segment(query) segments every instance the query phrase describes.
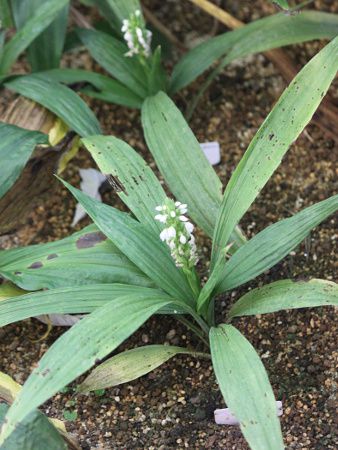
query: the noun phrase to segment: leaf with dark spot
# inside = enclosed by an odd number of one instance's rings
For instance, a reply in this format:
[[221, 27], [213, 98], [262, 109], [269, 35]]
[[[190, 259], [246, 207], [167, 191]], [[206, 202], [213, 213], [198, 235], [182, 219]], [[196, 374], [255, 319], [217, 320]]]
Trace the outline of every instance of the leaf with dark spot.
[[107, 239], [107, 238], [102, 232], [96, 231], [98, 232], [94, 232], [88, 233], [82, 236], [76, 241], [76, 245], [78, 249], [90, 248], [103, 241]]

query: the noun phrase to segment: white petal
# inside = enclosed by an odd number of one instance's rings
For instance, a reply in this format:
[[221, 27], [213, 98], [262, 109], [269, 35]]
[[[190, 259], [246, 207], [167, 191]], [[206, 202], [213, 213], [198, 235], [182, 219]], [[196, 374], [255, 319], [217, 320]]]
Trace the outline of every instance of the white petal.
[[182, 234], [181, 233], [180, 239], [179, 239], [181, 244], [185, 244], [187, 241], [186, 237]]
[[188, 218], [182, 215], [179, 217], [180, 221], [185, 222], [189, 221], [188, 220]]
[[175, 211], [171, 211], [170, 214], [170, 215], [172, 218], [176, 217], [176, 215]]
[[181, 204], [181, 202], [177, 201], [175, 203], [176, 208], [177, 206], [178, 208]]
[[167, 234], [168, 238], [174, 238], [176, 235], [176, 231], [174, 227], [173, 226], [169, 226], [171, 227], [167, 228]]
[[184, 224], [186, 229], [189, 232], [187, 233], [192, 233], [194, 229], [194, 227], [192, 223], [188, 222], [187, 222]]
[[154, 209], [157, 211], [162, 211], [163, 210], [163, 206], [158, 206]]

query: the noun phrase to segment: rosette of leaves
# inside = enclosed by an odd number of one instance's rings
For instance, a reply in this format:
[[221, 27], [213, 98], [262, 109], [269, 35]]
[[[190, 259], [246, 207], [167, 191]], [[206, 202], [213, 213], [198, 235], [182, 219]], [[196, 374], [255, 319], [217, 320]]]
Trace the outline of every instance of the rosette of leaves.
[[[231, 233], [281, 162], [283, 156], [310, 120], [337, 71], [338, 38], [337, 37], [306, 65], [285, 91], [254, 137], [222, 194], [222, 184], [202, 153], [197, 141], [178, 109], [164, 92], [146, 100], [142, 110], [142, 119], [147, 143], [170, 189], [177, 200], [187, 205], [191, 219], [213, 240], [209, 278], [202, 288], [193, 290], [184, 271], [176, 266], [167, 244], [159, 239], [163, 224], [155, 219], [156, 207], [165, 203], [166, 195], [161, 184], [145, 161], [126, 143], [111, 136], [89, 136], [82, 141], [103, 172], [113, 180], [118, 195], [130, 210], [130, 214], [98, 202], [64, 182], [95, 223], [96, 228], [87, 229], [64, 241], [0, 252], [0, 274], [28, 293], [6, 284], [1, 287], [0, 322], [1, 326], [40, 314], [63, 313], [89, 313], [55, 342], [40, 360], [7, 413], [0, 437], [1, 445], [16, 434], [27, 416], [66, 385], [97, 364], [93, 372], [80, 386], [81, 391], [113, 386], [136, 378], [155, 368], [176, 354], [206, 357], [210, 354], [216, 377], [225, 401], [240, 422], [241, 430], [253, 450], [284, 449], [279, 421], [276, 416], [274, 395], [266, 371], [256, 351], [236, 327], [236, 317], [269, 313], [286, 309], [333, 305], [338, 303], [337, 285], [330, 281], [314, 279], [307, 282], [299, 282], [288, 279], [274, 282], [248, 292], [231, 306], [225, 323], [219, 324], [213, 306], [219, 294], [229, 292], [261, 274], [281, 260], [305, 238], [312, 229], [338, 209], [338, 195], [328, 198], [266, 228], [247, 241], [229, 258], [225, 252], [232, 241]], [[101, 365], [100, 361], [111, 353], [153, 314], [169, 314], [186, 324], [205, 344], [206, 350], [202, 354], [188, 348], [157, 345], [139, 347], [111, 357]], [[115, 267], [119, 257], [126, 268], [119, 271], [109, 270], [109, 264]]]

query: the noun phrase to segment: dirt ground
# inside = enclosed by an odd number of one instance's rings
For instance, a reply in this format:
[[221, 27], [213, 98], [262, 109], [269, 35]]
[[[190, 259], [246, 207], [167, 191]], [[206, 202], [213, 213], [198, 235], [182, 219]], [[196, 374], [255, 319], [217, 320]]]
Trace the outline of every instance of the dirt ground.
[[[75, 396], [73, 384], [45, 404], [42, 409], [52, 417], [68, 418], [67, 427], [78, 439], [83, 449], [180, 449], [184, 448], [242, 450], [249, 449], [238, 428], [214, 425], [213, 410], [225, 406], [209, 362], [179, 355], [151, 373], [133, 382], [87, 396]], [[337, 417], [335, 413], [337, 385], [336, 375], [337, 353], [336, 344], [337, 328], [334, 308], [316, 308], [238, 319], [235, 323], [260, 353], [278, 399], [283, 401], [284, 413], [281, 419], [287, 449], [320, 450], [336, 448]], [[191, 126], [200, 142], [217, 140], [221, 144], [222, 162], [215, 169], [225, 184], [255, 133], [286, 85], [272, 64], [260, 55], [234, 63], [223, 72], [203, 98], [191, 121]], [[281, 165], [244, 218], [241, 225], [249, 237], [265, 227], [337, 192], [337, 145], [329, 139], [314, 125], [310, 124], [287, 154]], [[305, 242], [279, 264], [253, 282], [217, 300], [217, 322], [221, 323], [229, 306], [250, 288], [284, 278], [318, 278], [335, 279], [337, 268], [337, 217], [332, 216], [314, 230]], [[45, 341], [32, 342], [45, 333], [45, 326], [33, 318], [0, 329], [0, 369], [23, 383], [42, 355], [65, 329], [55, 327]], [[60, 186], [48, 200], [41, 198], [26, 225], [14, 235], [0, 238], [0, 244], [5, 248], [32, 242], [46, 242], [63, 237], [74, 231], [70, 226], [75, 204], [69, 193]], [[182, 40], [213, 31], [218, 33], [226, 30], [187, 2], [149, 0], [145, 2], [176, 36]], [[153, 166], [142, 135], [139, 112], [99, 102], [90, 102], [106, 132], [123, 139], [140, 151]], [[170, 317], [153, 317], [136, 334], [120, 347], [118, 351], [150, 343], [165, 343], [202, 348], [191, 333]], [[221, 4], [237, 17], [246, 22], [271, 13], [274, 6], [262, 1], [244, 2], [225, 1]], [[84, 149], [68, 166], [64, 178], [76, 185], [79, 181], [78, 168], [96, 166]], [[311, 43], [289, 47], [287, 53], [301, 66], [325, 44]], [[199, 234], [198, 239], [201, 255], [201, 273], [206, 274], [205, 266], [210, 250], [210, 242]], [[200, 79], [175, 99], [182, 110], [199, 87]], [[310, 7], [338, 13], [338, 5], [323, 0], [314, 2]], [[82, 50], [75, 63], [99, 69]], [[106, 202], [121, 206], [112, 192], [108, 191], [103, 195]], [[338, 103], [337, 80], [330, 89], [330, 96]], [[7, 93], [1, 101], [1, 108], [13, 97]], [[86, 218], [74, 229], [78, 229], [90, 222]], [[66, 58], [65, 64], [72, 63]]]

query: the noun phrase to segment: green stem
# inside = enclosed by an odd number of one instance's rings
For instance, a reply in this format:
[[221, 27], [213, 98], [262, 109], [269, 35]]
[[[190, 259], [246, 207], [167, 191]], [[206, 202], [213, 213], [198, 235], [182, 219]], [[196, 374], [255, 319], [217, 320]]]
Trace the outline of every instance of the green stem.
[[197, 336], [205, 343], [208, 348], [209, 348], [209, 343], [207, 339], [205, 337], [202, 331], [187, 319], [183, 316], [176, 316], [177, 320], [183, 324]]

